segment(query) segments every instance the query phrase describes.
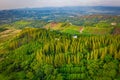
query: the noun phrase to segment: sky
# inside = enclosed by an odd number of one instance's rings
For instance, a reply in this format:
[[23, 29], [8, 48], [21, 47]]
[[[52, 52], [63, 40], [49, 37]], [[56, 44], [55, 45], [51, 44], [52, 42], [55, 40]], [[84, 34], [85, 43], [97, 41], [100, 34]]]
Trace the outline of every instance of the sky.
[[120, 0], [0, 0], [0, 10], [6, 9], [10, 9], [23, 8], [28, 8], [43, 7], [57, 7], [72, 6], [120, 6]]

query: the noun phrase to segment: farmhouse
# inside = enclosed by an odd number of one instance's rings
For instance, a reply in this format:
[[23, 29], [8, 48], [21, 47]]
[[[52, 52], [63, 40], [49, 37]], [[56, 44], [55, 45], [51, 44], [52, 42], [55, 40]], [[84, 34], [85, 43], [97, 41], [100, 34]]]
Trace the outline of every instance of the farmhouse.
[[117, 24], [118, 23], [114, 22], [110, 24], [113, 26], [116, 26]]
[[74, 35], [73, 38], [76, 39], [77, 37], [77, 35]]

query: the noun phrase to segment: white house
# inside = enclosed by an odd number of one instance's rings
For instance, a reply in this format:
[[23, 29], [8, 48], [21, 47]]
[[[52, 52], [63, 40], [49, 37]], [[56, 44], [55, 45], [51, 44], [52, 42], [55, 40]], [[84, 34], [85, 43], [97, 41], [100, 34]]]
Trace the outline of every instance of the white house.
[[72, 37], [76, 39], [77, 37], [77, 35], [75, 35]]
[[114, 22], [110, 24], [113, 26], [116, 26], [117, 24], [118, 23]]

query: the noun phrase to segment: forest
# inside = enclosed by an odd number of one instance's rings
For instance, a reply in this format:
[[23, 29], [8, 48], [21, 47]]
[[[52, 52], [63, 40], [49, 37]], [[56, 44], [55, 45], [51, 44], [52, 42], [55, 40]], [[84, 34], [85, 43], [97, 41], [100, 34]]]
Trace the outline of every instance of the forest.
[[34, 8], [14, 9], [10, 10], [0, 10], [0, 80], [120, 80], [120, 7], [100, 6], [77, 6], [73, 7], [56, 7]]
[[1, 43], [0, 44], [0, 80], [120, 80], [120, 35], [88, 35], [78, 34], [74, 35], [72, 34], [59, 32], [59, 31], [41, 28], [24, 28], [17, 34], [12, 38]]

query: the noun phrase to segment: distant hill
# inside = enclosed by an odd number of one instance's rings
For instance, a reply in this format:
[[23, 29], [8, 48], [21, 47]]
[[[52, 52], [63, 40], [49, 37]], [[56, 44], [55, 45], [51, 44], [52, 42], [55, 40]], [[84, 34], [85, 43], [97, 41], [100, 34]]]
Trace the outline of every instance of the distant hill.
[[11, 28], [22, 29], [28, 27], [40, 28], [47, 24], [47, 22], [39, 20], [18, 20], [20, 21], [16, 21], [11, 23], [0, 25], [0, 29], [1, 27], [4, 28]]
[[13, 22], [14, 21], [23, 19], [42, 20], [49, 21], [53, 20], [53, 21], [57, 19], [55, 18], [73, 17], [86, 15], [99, 14], [114, 15], [119, 16], [120, 14], [120, 7], [111, 7], [107, 6], [109, 7], [105, 6], [107, 7], [99, 6], [88, 6], [84, 7], [86, 6], [82, 7], [78, 6], [76, 7], [56, 7], [40, 8], [31, 8], [21, 9], [5, 10], [1, 10], [0, 13], [0, 24]]

